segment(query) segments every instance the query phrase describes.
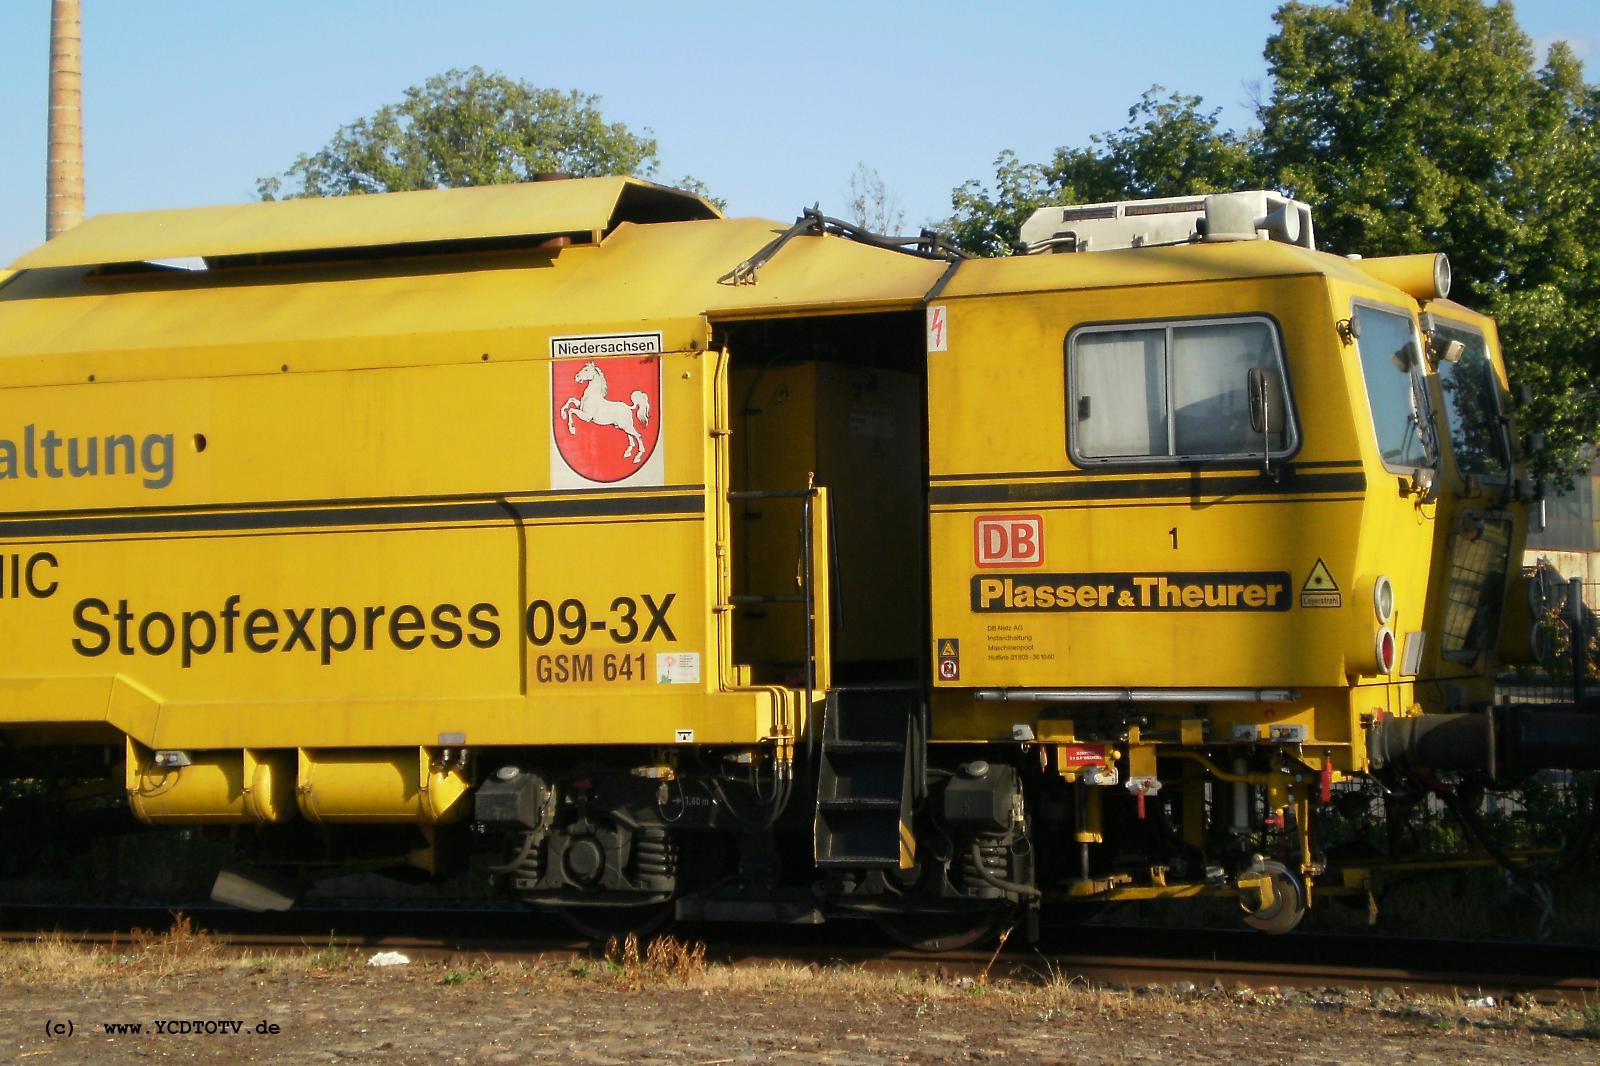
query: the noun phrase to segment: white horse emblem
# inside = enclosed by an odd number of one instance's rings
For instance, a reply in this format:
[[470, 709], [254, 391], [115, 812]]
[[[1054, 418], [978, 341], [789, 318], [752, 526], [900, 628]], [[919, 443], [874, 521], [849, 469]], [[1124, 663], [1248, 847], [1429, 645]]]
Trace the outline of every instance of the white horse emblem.
[[574, 418], [598, 426], [613, 426], [623, 431], [628, 442], [622, 458], [630, 458], [636, 466], [644, 459], [644, 442], [635, 422], [648, 425], [650, 417], [649, 397], [642, 390], [631, 393], [631, 403], [607, 399], [607, 381], [595, 362], [589, 361], [574, 376], [575, 383], [587, 383], [581, 397], [569, 397], [558, 412], [565, 421], [570, 434], [577, 434]]

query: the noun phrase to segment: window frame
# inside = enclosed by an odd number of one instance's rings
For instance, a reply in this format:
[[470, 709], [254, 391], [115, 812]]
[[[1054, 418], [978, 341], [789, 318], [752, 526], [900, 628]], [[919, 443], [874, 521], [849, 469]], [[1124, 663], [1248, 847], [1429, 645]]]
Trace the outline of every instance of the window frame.
[[1371, 439], [1380, 463], [1388, 473], [1409, 476], [1422, 469], [1438, 477], [1444, 460], [1444, 442], [1438, 438], [1440, 412], [1434, 410], [1433, 389], [1436, 383], [1432, 381], [1434, 375], [1428, 365], [1427, 351], [1417, 312], [1403, 306], [1363, 297], [1352, 297], [1351, 302], [1351, 318], [1355, 319], [1363, 308], [1381, 313], [1395, 315], [1408, 321], [1418, 362], [1408, 373], [1412, 381], [1412, 402], [1423, 408], [1415, 412], [1419, 441], [1426, 460], [1429, 442], [1424, 432], [1433, 437], [1433, 455], [1430, 462], [1394, 465], [1384, 455], [1364, 364], [1361, 358], [1359, 337], [1355, 338], [1356, 364], [1361, 384], [1361, 394], [1368, 411], [1368, 425], [1373, 431]]
[[[1079, 468], [1231, 467], [1261, 462], [1264, 455], [1274, 461], [1289, 461], [1299, 452], [1303, 438], [1280, 325], [1275, 317], [1262, 311], [1204, 316], [1188, 316], [1105, 321], [1079, 324], [1068, 331], [1063, 343], [1066, 383], [1067, 451], [1072, 463]], [[1098, 457], [1085, 456], [1080, 449], [1078, 409], [1081, 397], [1076, 342], [1080, 337], [1097, 333], [1145, 330], [1163, 332], [1168, 446], [1175, 449], [1177, 422], [1173, 401], [1174, 331], [1181, 328], [1254, 323], [1265, 325], [1272, 347], [1274, 366], [1280, 377], [1286, 402], [1286, 446], [1263, 453], [1259, 451]]]

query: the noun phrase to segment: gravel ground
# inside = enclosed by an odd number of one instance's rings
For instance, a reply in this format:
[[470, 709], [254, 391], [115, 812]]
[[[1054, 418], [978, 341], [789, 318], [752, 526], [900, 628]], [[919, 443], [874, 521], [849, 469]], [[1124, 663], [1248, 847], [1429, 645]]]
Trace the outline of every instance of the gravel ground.
[[[92, 956], [60, 947], [25, 958], [0, 955], [0, 1057], [22, 1062], [98, 1063], [107, 1061], [418, 1062], [738, 1063], [781, 1060], [834, 1063], [937, 1062], [983, 1060], [1042, 1062], [1592, 1062], [1600, 1060], [1595, 1008], [1462, 1002], [1330, 989], [1312, 993], [1241, 989], [1110, 991], [1062, 981], [1031, 985], [869, 974], [854, 969], [707, 966], [696, 959], [598, 961], [594, 964], [430, 963], [371, 969], [359, 957], [228, 958], [203, 943], [148, 956]], [[143, 1026], [138, 1034], [106, 1032], [120, 1023]]]

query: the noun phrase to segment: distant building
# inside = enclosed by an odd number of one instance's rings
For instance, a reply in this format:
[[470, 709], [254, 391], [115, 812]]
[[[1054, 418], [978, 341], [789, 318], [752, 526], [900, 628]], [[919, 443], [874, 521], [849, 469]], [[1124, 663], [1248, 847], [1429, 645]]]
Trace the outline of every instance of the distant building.
[[1576, 479], [1572, 491], [1546, 500], [1546, 529], [1528, 536], [1524, 564], [1530, 567], [1542, 558], [1566, 579], [1581, 578], [1586, 584], [1585, 599], [1592, 608], [1600, 607], [1600, 458], [1596, 458], [1586, 475]]

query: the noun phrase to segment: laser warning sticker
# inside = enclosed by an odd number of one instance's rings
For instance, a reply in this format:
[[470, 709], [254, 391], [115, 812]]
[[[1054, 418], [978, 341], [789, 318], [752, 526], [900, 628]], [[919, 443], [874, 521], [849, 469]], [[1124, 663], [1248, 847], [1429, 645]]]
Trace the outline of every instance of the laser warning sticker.
[[1001, 574], [976, 576], [971, 579], [971, 609], [976, 612], [1195, 611], [1286, 611], [1291, 607], [1290, 576], [1287, 572], [1171, 572], [1161, 573]]
[[942, 638], [936, 641], [938, 679], [942, 681], [954, 681], [960, 678], [960, 664], [959, 640], [954, 638]]
[[1300, 592], [1299, 600], [1301, 608], [1337, 608], [1341, 606], [1342, 598], [1340, 591], [1324, 561], [1319, 556]]

